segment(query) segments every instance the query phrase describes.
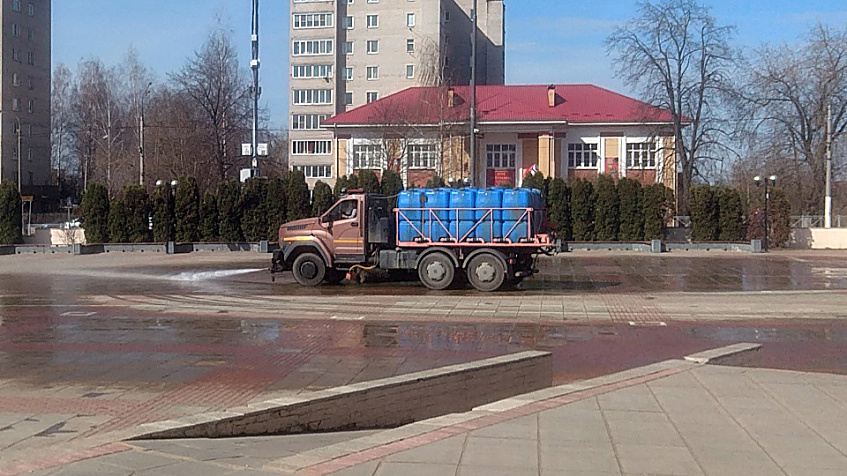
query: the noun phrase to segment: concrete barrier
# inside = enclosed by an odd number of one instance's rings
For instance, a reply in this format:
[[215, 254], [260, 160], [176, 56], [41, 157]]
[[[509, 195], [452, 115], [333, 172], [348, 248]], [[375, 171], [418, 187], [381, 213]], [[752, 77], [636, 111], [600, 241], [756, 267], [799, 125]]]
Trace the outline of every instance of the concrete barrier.
[[69, 254], [73, 253], [73, 246], [62, 246], [40, 245], [14, 245], [15, 254]]
[[367, 429], [391, 428], [446, 414], [469, 411], [476, 407], [504, 399], [550, 387], [552, 383], [552, 359], [550, 353], [530, 351], [379, 380], [325, 390], [302, 396], [279, 399], [239, 408], [175, 420], [142, 425], [138, 429], [142, 433], [131, 439], [207, 438], [252, 436]]

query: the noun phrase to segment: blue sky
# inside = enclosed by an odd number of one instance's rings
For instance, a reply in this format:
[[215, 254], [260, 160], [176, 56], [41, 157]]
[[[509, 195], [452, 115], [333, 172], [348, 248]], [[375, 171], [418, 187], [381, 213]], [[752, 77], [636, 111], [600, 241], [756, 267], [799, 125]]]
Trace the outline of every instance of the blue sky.
[[[219, 24], [232, 32], [246, 71], [250, 55], [250, 32], [251, 0], [151, 0], [135, 1], [95, 0], [58, 0], [53, 2], [53, 63], [66, 63], [72, 68], [82, 59], [99, 58], [108, 65], [117, 65], [131, 46], [137, 50], [142, 60], [155, 74], [158, 82], [166, 82], [168, 73], [178, 70]], [[506, 0], [507, 84], [551, 83], [592, 83], [624, 93], [630, 93], [614, 75], [612, 61], [605, 53], [604, 40], [614, 27], [635, 14], [636, 2], [629, 0], [566, 1], [562, 0]], [[847, 23], [847, 4], [835, 1], [805, 0], [801, 2], [786, 0], [706, 1], [721, 24], [734, 24], [737, 28], [737, 44], [747, 47], [755, 47], [763, 43], [795, 42], [815, 21], [842, 27]], [[284, 127], [287, 121], [288, 0], [260, 0], [263, 104], [269, 109], [273, 127]]]

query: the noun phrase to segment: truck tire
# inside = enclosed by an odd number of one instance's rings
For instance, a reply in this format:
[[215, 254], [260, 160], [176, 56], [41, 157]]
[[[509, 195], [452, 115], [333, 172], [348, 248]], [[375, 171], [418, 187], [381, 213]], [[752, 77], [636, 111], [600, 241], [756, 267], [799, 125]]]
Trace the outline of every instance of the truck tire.
[[442, 290], [448, 288], [453, 282], [456, 270], [452, 261], [447, 255], [439, 252], [435, 252], [427, 255], [421, 259], [417, 266], [419, 279], [428, 288], [434, 290]]
[[324, 279], [324, 283], [331, 285], [337, 285], [341, 283], [346, 277], [346, 272], [340, 270], [334, 269], [327, 269]]
[[500, 289], [504, 282], [506, 277], [506, 271], [500, 259], [488, 253], [483, 253], [473, 257], [466, 268], [468, 279], [472, 286], [479, 291], [490, 292]]
[[313, 287], [321, 284], [326, 276], [326, 265], [321, 257], [312, 253], [304, 253], [297, 256], [292, 267], [293, 274], [296, 281], [303, 286]]

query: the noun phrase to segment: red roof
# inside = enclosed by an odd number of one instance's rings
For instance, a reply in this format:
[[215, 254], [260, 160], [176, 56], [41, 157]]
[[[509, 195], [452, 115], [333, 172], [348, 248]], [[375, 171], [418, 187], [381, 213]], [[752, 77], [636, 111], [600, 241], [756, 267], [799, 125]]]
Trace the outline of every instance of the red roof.
[[[547, 85], [529, 85], [509, 86], [477, 86], [478, 121], [482, 123], [505, 122], [627, 123], [641, 123], [672, 122], [669, 111], [655, 107], [641, 101], [592, 85], [555, 85], [555, 106], [549, 107]], [[406, 89], [376, 101], [337, 115], [324, 121], [323, 125], [338, 125], [435, 124], [441, 122], [465, 122], [469, 120], [470, 86], [456, 86], [454, 90], [454, 107], [448, 107], [448, 93], [444, 88], [428, 87], [415, 87]]]

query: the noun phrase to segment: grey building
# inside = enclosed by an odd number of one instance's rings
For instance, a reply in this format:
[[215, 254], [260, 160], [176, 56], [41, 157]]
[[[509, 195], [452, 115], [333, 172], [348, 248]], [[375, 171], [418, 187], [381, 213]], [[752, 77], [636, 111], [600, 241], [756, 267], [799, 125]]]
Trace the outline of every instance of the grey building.
[[[290, 165], [304, 170], [311, 186], [317, 180], [333, 183], [339, 172], [333, 169], [335, 162], [332, 133], [320, 129], [321, 120], [409, 87], [424, 85], [467, 85], [470, 81], [470, 64], [472, 23], [470, 15], [473, 0], [291, 0], [290, 39]], [[503, 84], [505, 78], [504, 5], [502, 0], [477, 0], [479, 9], [477, 39], [478, 46], [477, 73], [478, 85]]]
[[0, 28], [2, 32], [0, 47], [0, 86], [0, 181], [20, 182], [23, 195], [37, 195], [41, 198], [45, 189], [52, 184], [50, 135], [51, 129], [50, 95], [51, 87], [51, 0], [3, 0], [0, 12]]

